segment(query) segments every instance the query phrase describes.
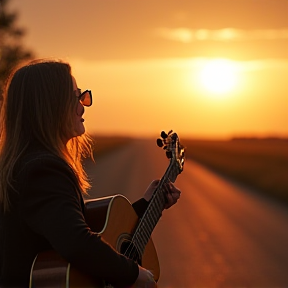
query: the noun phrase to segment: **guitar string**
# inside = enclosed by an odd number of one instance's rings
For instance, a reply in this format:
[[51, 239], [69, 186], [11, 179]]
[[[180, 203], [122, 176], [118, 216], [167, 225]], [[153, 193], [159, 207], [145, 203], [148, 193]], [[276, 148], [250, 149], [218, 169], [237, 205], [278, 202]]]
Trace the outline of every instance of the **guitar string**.
[[[139, 224], [137, 232], [132, 239], [125, 253], [128, 258], [136, 256], [137, 253], [142, 254], [148, 241], [149, 241], [151, 235], [150, 230], [152, 231], [160, 217], [161, 217], [162, 211], [165, 205], [165, 197], [163, 193], [163, 189], [167, 193], [169, 192], [164, 184], [169, 180], [169, 177], [164, 177], [161, 187], [158, 188], [155, 193], [154, 198], [151, 202], [151, 206], [147, 208], [147, 217], [142, 221], [141, 225]], [[169, 169], [169, 173], [174, 172], [173, 169]], [[157, 193], [160, 189], [162, 193]], [[144, 235], [147, 239], [142, 239]], [[150, 231], [147, 231], [147, 225]], [[130, 253], [127, 255], [127, 251]], [[155, 209], [155, 205], [157, 209]], [[134, 248], [133, 250], [133, 246], [135, 246]]]
[[[151, 233], [146, 229], [145, 224], [147, 224], [151, 231], [155, 226], [159, 218], [160, 215], [161, 217], [161, 212], [157, 214], [156, 215], [156, 210], [154, 206], [160, 211], [162, 211], [164, 206], [159, 203], [163, 201], [160, 201], [159, 196], [163, 193], [158, 193], [156, 189], [156, 191], [154, 195], [155, 201], [153, 202], [154, 198], [151, 202], [151, 206], [147, 208], [147, 218], [144, 219], [141, 224], [137, 232], [133, 237], [131, 241], [124, 254], [126, 256], [129, 258], [133, 257], [132, 258], [132, 259], [137, 256], [138, 253], [139, 257], [143, 252], [147, 243], [150, 239]], [[144, 238], [139, 236], [143, 236], [143, 232], [146, 238], [145, 240]], [[158, 190], [164, 189], [160, 186]], [[149, 220], [145, 222], [145, 219]], [[151, 219], [151, 216], [155, 216], [153, 217]], [[129, 252], [128, 256], [127, 252]]]
[[[179, 169], [174, 169], [171, 164], [170, 160], [170, 164], [165, 173], [163, 177], [160, 181], [159, 185], [152, 197], [150, 204], [147, 209], [142, 218], [124, 254], [126, 256], [131, 259], [138, 256], [140, 257], [144, 251], [145, 247], [151, 236], [151, 233], [155, 226], [160, 217], [165, 206], [166, 201], [164, 193], [159, 193], [159, 189], [163, 192], [162, 187], [167, 194], [167, 189], [163, 184], [168, 182], [168, 180], [173, 182], [176, 180], [177, 176], [181, 170]], [[146, 230], [147, 224], [151, 232]], [[142, 238], [144, 232], [146, 239]], [[159, 215], [155, 213], [160, 211]], [[162, 194], [162, 199], [160, 198]], [[157, 210], [154, 208], [158, 208]], [[146, 214], [146, 218], [144, 217]]]
[[[152, 230], [159, 219], [159, 215], [160, 217], [165, 204], [165, 198], [163, 194], [164, 193], [158, 193], [160, 189], [162, 192], [163, 184], [167, 183], [169, 179], [168, 175], [172, 172], [173, 168], [170, 161], [170, 164], [160, 182], [155, 192], [152, 197], [150, 204], [145, 212], [134, 234], [130, 243], [125, 252], [126, 255], [128, 250], [129, 254], [124, 256], [128, 256], [128, 258], [136, 256], [137, 250], [138, 250], [139, 255], [143, 253], [146, 245], [149, 240], [151, 233], [147, 233], [150, 234], [146, 236], [146, 241], [144, 241], [140, 236], [143, 228], [144, 230], [145, 228], [144, 223], [145, 218], [144, 216], [149, 216], [153, 211], [154, 213], [155, 221], [152, 225]], [[155, 214], [156, 210], [153, 206], [154, 205], [160, 211], [160, 215]], [[162, 199], [160, 198], [162, 195]], [[132, 248], [135, 247], [134, 249]]]
[[[138, 229], [138, 233], [134, 234], [134, 235], [124, 255], [128, 257], [133, 259], [136, 255], [137, 257], [137, 251], [139, 256], [143, 253], [142, 251], [144, 250], [145, 244], [142, 238], [140, 237], [139, 237], [141, 230], [142, 229]], [[128, 256], [127, 253], [127, 252], [129, 252]], [[141, 226], [140, 228], [142, 228]]]

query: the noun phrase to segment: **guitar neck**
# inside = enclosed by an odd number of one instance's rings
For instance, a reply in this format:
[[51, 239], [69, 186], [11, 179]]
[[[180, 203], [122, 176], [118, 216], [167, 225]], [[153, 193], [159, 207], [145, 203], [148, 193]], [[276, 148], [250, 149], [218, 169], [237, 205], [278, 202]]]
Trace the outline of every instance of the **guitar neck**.
[[163, 194], [163, 185], [168, 182], [172, 181], [173, 182], [175, 181], [178, 174], [173, 167], [171, 161], [165, 173], [161, 179], [157, 187], [143, 216], [140, 220], [136, 230], [132, 238], [132, 242], [136, 247], [141, 256], [144, 251], [145, 247], [148, 242], [155, 227], [161, 217], [163, 211], [165, 207], [166, 202], [165, 195], [165, 191]]

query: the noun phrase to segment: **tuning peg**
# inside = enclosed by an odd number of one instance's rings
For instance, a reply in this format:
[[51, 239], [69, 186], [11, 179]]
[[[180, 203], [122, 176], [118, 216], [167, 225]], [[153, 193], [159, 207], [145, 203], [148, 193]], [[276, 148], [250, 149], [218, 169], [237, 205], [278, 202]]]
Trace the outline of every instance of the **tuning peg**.
[[159, 146], [160, 148], [163, 147], [164, 144], [163, 143], [162, 139], [158, 138], [157, 141], [158, 148]]
[[164, 132], [166, 131], [162, 131], [161, 133], [161, 137], [164, 139], [165, 139], [169, 136]]

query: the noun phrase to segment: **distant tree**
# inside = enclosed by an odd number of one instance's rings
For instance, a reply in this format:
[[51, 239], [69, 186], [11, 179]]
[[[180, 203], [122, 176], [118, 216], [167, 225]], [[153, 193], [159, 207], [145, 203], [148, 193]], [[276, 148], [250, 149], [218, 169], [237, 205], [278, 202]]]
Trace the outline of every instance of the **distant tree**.
[[[23, 60], [30, 59], [33, 57], [32, 52], [27, 50], [22, 46], [21, 41], [22, 38], [25, 34], [25, 30], [16, 26], [15, 22], [17, 21], [18, 13], [8, 11], [8, 5], [9, 0], [0, 0], [0, 98], [2, 95], [2, 91], [5, 81], [9, 74], [12, 69]], [[1, 102], [1, 97], [0, 101]]]

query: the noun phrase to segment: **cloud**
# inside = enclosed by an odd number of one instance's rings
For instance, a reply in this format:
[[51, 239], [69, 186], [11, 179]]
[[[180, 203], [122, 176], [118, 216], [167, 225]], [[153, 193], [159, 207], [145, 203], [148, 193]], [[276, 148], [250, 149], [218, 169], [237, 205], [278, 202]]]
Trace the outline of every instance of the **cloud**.
[[156, 29], [156, 35], [166, 39], [177, 41], [186, 43], [194, 41], [193, 40], [193, 32], [190, 30], [186, 28], [178, 28], [174, 29], [164, 28], [160, 28]]
[[203, 29], [198, 29], [194, 30], [183, 27], [177, 28], [171, 28], [164, 27], [155, 29], [155, 34], [159, 37], [170, 40], [184, 43], [188, 43], [196, 41], [236, 41], [259, 40], [275, 40], [288, 39], [288, 28], [278, 29], [262, 29], [246, 30], [231, 28], [227, 28], [215, 30]]

